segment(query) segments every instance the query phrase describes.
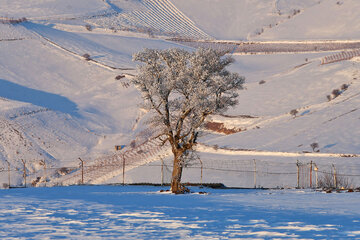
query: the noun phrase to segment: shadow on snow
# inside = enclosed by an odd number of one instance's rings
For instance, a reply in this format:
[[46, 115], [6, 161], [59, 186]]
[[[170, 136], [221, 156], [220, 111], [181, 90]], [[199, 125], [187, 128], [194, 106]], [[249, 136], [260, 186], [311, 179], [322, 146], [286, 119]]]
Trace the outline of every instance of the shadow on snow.
[[76, 104], [65, 97], [51, 93], [46, 92], [30, 88], [14, 83], [1, 79], [0, 80], [0, 96], [9, 99], [29, 103], [56, 111], [61, 111], [59, 112], [67, 113], [75, 117], [80, 117], [77, 106]]

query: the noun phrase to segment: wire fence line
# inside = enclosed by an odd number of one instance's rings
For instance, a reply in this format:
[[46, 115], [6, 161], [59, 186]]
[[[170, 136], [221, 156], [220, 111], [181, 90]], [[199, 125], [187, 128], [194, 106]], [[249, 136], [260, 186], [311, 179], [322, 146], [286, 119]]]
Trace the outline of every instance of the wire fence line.
[[[318, 164], [314, 161], [279, 162], [270, 160], [252, 159], [225, 159], [217, 160], [196, 161], [185, 164], [183, 175], [183, 182], [202, 184], [209, 183], [220, 183], [230, 187], [259, 188], [281, 188], [285, 187], [294, 188], [355, 188], [360, 186], [360, 165], [352, 164], [348, 165], [344, 164], [338, 164], [324, 163]], [[0, 168], [0, 178], [2, 181], [2, 188], [17, 187], [31, 187], [82, 184], [91, 184], [91, 173], [106, 174], [109, 169], [113, 170], [118, 168], [118, 175], [109, 181], [104, 181], [105, 183], [130, 184], [148, 183], [151, 184], [169, 184], [171, 180], [173, 164], [170, 158], [161, 158], [157, 161], [141, 164], [123, 161], [100, 166], [96, 165], [86, 165], [83, 160], [77, 165], [52, 166], [48, 167], [45, 165], [41, 168], [34, 170], [27, 169], [25, 161], [23, 167], [12, 168], [9, 166]], [[74, 180], [70, 183], [58, 181], [60, 179], [68, 179], [70, 178]]]

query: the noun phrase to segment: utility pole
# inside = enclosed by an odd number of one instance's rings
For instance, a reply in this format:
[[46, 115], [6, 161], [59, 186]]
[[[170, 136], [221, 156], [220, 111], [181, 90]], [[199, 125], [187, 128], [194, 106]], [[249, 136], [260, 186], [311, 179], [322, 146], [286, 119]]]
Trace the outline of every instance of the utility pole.
[[81, 168], [81, 183], [83, 186], [84, 182], [84, 162], [80, 157], [78, 158], [81, 162], [80, 164]]
[[25, 189], [26, 187], [26, 161], [22, 159], [21, 160], [23, 164], [23, 171], [24, 183]]
[[10, 188], [10, 164], [6, 159], [5, 161], [7, 162], [8, 166], [8, 188]]

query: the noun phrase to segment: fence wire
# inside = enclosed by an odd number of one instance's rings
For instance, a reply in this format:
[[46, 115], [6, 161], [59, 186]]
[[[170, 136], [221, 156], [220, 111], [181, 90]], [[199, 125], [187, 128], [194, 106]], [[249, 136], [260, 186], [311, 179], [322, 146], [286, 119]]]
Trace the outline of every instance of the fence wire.
[[[194, 161], [184, 165], [182, 180], [185, 183], [195, 183], [199, 184], [212, 183], [221, 183], [229, 187], [258, 188], [357, 188], [360, 184], [360, 165], [353, 164], [345, 165], [338, 165], [322, 163], [317, 165], [315, 161], [278, 162], [269, 160], [252, 159], [246, 160], [229, 159], [225, 160], [209, 159], [205, 161]], [[4, 188], [13, 187], [27, 187], [81, 184], [92, 184], [92, 173], [96, 172], [105, 175], [117, 171], [114, 177], [109, 181], [104, 183], [130, 184], [138, 184], [142, 183], [155, 184], [168, 184], [171, 182], [173, 165], [171, 159], [161, 159], [163, 160], [140, 165], [133, 162], [122, 162], [98, 166], [85, 165], [80, 164], [64, 166], [48, 167], [45, 165], [38, 169], [27, 169], [26, 166], [13, 168], [8, 166], [0, 167], [0, 187]]]

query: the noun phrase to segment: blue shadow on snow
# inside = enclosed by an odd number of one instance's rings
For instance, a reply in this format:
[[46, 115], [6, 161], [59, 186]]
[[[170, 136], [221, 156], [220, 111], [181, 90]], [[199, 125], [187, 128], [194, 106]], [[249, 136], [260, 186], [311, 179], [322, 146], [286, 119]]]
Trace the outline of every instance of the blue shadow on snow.
[[0, 96], [6, 98], [13, 100], [29, 103], [56, 111], [58, 111], [69, 114], [76, 117], [79, 117], [77, 105], [71, 101], [67, 98], [62, 96], [30, 88], [23, 86], [1, 79], [0, 80]]

